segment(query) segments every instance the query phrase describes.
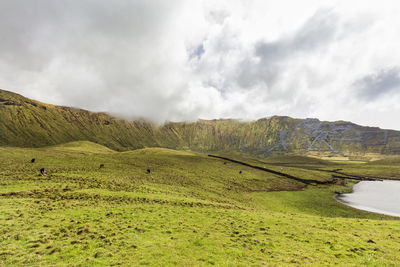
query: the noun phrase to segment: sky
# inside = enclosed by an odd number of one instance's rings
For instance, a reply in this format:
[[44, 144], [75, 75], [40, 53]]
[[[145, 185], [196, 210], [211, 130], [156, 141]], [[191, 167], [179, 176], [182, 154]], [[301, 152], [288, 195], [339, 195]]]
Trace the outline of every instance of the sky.
[[200, 0], [196, 1], [174, 0], [74, 0], [0, 0], [0, 87], [43, 102], [106, 112], [129, 119], [144, 118], [159, 123], [167, 121], [195, 121], [199, 119], [233, 118], [250, 120], [277, 115], [333, 121], [344, 120], [364, 125], [400, 130], [400, 2], [396, 0], [341, 1], [235, 0]]

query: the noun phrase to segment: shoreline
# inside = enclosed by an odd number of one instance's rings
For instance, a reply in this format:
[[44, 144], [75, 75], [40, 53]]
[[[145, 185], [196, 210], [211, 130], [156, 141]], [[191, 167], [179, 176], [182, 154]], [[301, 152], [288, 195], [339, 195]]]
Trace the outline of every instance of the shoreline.
[[[354, 192], [354, 186], [360, 183], [361, 182], [366, 182], [364, 181], [358, 181], [352, 185], [351, 192], [349, 193], [335, 194], [334, 197], [335, 200], [342, 204], [356, 209], [380, 214], [399, 218], [400, 220], [400, 212], [395, 212], [387, 211], [382, 209], [376, 208], [371, 207], [349, 201], [347, 201], [343, 199], [343, 195], [353, 194]], [[400, 182], [399, 180], [384, 180], [387, 181], [393, 181]], [[374, 181], [377, 182], [379, 181]]]

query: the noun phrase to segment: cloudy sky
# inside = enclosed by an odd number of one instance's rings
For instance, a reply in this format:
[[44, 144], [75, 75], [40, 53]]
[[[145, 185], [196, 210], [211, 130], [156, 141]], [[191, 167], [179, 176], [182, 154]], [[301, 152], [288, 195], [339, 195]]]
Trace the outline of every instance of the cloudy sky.
[[326, 120], [349, 120], [360, 124], [400, 130], [400, 4], [398, 0], [340, 1], [245, 0], [241, 1], [129, 0], [0, 0], [0, 88], [48, 103], [78, 107], [96, 111], [105, 111], [129, 118], [145, 117], [157, 122], [221, 118], [255, 119], [275, 115], [285, 115], [302, 118], [311, 117]]

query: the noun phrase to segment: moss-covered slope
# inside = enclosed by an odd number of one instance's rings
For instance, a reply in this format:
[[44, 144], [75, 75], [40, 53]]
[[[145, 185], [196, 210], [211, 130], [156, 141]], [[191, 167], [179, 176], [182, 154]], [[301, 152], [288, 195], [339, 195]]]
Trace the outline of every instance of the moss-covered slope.
[[235, 152], [245, 154], [264, 156], [288, 154], [323, 156], [378, 158], [384, 155], [400, 155], [400, 131], [384, 130], [374, 127], [364, 127], [348, 122], [322, 122], [316, 119], [298, 119], [276, 116], [249, 122], [228, 119], [222, 120], [200, 120], [196, 122], [172, 122], [159, 126], [143, 120], [130, 121], [119, 119], [104, 113], [94, 113], [85, 110], [51, 105], [32, 100], [11, 92], [0, 90], [0, 145], [30, 147], [37, 147], [64, 143], [72, 141], [83, 140], [95, 142], [116, 150], [128, 150], [146, 147], [163, 147], [177, 149], [186, 149], [204, 152]]

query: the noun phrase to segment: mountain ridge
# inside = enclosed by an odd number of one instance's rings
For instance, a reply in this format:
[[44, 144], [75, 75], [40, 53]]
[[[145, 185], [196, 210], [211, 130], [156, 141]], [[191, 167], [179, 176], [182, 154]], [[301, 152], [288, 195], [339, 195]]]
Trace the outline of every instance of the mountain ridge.
[[379, 158], [383, 156], [400, 155], [400, 131], [358, 125], [351, 122], [344, 121], [326, 122], [314, 118], [300, 119], [283, 116], [274, 116], [253, 121], [243, 121], [235, 119], [220, 119], [208, 120], [200, 119], [195, 122], [169, 122], [159, 125], [142, 119], [129, 121], [125, 119], [118, 118], [103, 112], [98, 113], [76, 108], [48, 104], [27, 98], [18, 94], [0, 89], [0, 145], [5, 146], [38, 147], [85, 140], [98, 143], [119, 151], [129, 150], [147, 147], [162, 147], [175, 149], [217, 153], [230, 152], [249, 154], [263, 157], [288, 154], [322, 157], [357, 158]]

